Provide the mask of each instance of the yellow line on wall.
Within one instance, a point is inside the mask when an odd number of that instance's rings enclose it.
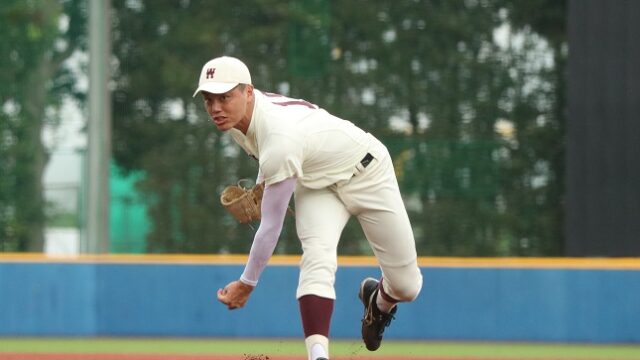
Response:
[[[540,257],[534,258],[521,258],[515,257],[493,258],[467,258],[445,257],[424,257],[419,259],[420,266],[427,267],[444,267],[467,268],[529,268],[552,269],[594,269],[627,270],[640,270],[640,258],[544,258]]]
[[[443,257],[419,257],[418,262],[421,267],[430,268],[507,268],[538,269],[588,269],[623,270],[640,270],[640,258],[530,258],[508,257],[497,258]],[[38,253],[0,253],[0,263],[75,263],[84,264],[88,263],[109,264],[170,264],[201,265],[220,264],[243,265],[247,259],[247,255],[239,254],[194,255],[190,254],[112,254],[90,255],[85,254],[77,255],[50,255]],[[369,256],[341,256],[338,260],[340,266],[377,266],[376,258]],[[274,255],[270,261],[270,265],[298,265],[301,258],[297,255]]]

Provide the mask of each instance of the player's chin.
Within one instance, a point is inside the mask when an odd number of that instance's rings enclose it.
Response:
[[[231,124],[225,121],[214,121],[214,125],[216,126],[218,130],[222,131],[226,131],[232,128]]]

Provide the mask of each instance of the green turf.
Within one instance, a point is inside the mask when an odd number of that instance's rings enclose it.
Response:
[[[304,343],[300,341],[273,339],[275,340],[254,340],[216,339],[184,339],[146,338],[128,339],[107,338],[43,339],[18,339],[0,338],[0,352],[31,352],[54,353],[81,353],[86,352],[109,353],[134,353],[191,354],[227,354],[260,353],[271,352],[275,354],[287,355],[304,354],[305,350]]]
[[[0,338],[0,352],[80,353],[86,352],[103,353],[115,353],[208,354],[260,354],[283,355],[305,355],[303,340],[280,339],[258,340],[213,339],[154,339],[82,338],[65,339],[46,338],[28,339]],[[621,360],[640,359],[640,345],[628,345],[627,346],[538,344],[434,342],[415,342],[385,341],[380,349],[374,353],[367,352],[360,341],[331,341],[331,353],[337,356],[359,355],[363,354],[374,355],[393,355],[447,357],[474,357],[498,359],[502,358],[517,359],[521,358],[550,359],[602,359]]]

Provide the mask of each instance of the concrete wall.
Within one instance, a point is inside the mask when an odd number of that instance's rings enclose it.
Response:
[[[295,294],[298,272],[297,265],[268,266],[246,308],[230,311],[216,301],[217,289],[240,275],[242,265],[172,263],[4,262],[0,259],[0,336],[213,336],[236,337],[300,337],[302,333]],[[425,283],[422,294],[414,303],[402,305],[386,336],[397,339],[533,341],[631,343],[640,341],[640,269],[574,269],[463,267],[426,267],[422,269]],[[331,330],[333,338],[359,338],[361,311],[356,288],[363,277],[380,275],[374,266],[341,266],[337,276],[337,300]]]

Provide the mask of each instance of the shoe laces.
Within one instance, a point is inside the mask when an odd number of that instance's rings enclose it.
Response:
[[[384,331],[384,329],[390,325],[391,321],[395,319],[394,312],[389,313],[385,313],[379,310],[374,302],[374,300],[377,294],[377,291],[374,291],[369,299],[369,305],[367,308],[366,314],[363,320],[366,326],[371,326],[374,322],[382,324],[378,331],[381,335]],[[378,313],[376,317],[374,311]]]
[[[395,319],[395,316],[391,313],[386,314],[381,312],[380,317],[382,321],[384,326],[381,328],[383,329],[389,326],[391,322],[391,321]]]

